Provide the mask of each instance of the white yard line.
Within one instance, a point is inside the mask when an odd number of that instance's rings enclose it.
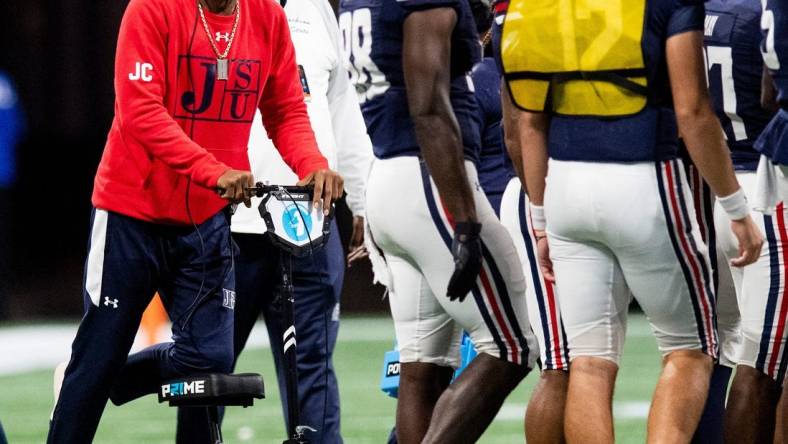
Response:
[[[4,328],[0,329],[0,376],[46,369],[53,369],[55,365],[69,359],[72,342],[76,334],[78,324],[41,324]],[[359,342],[374,341],[393,341],[394,335],[392,322],[386,318],[349,318],[342,321],[338,340]],[[248,348],[260,348],[270,346],[267,330],[262,322],[258,322],[249,337]],[[132,351],[138,350],[143,347],[139,334]],[[164,329],[160,335],[163,341],[167,339],[169,329]]]
[[[25,372],[45,368],[53,368],[56,364],[69,359],[71,343],[76,333],[76,325],[72,326],[33,325],[21,327],[14,327],[0,330],[0,375],[4,375]]]
[[[646,419],[648,416],[650,406],[650,402],[646,401],[615,401],[613,406],[614,412],[614,419],[619,420]],[[501,409],[496,417],[496,421],[523,421],[525,410],[527,405],[519,403],[506,403]]]
[[[72,324],[45,324],[0,328],[0,376],[45,369],[51,369],[60,362],[66,361],[70,355],[70,348],[77,329],[77,323]],[[394,341],[394,331],[391,319],[384,316],[378,317],[349,317],[343,319],[340,327],[338,341],[345,342]],[[630,315],[628,332],[628,336],[633,337],[651,336],[650,328],[642,315]],[[258,322],[251,334],[248,345],[251,349],[271,346],[264,323]],[[160,335],[161,340],[167,340],[169,333],[168,329],[163,329]],[[143,347],[139,335],[132,351]]]

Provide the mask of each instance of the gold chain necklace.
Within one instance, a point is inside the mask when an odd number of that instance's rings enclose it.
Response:
[[[220,54],[214,39],[213,34],[205,17],[202,5],[202,2],[198,2],[199,13],[207,36],[211,46],[217,58],[217,80],[228,80],[228,62],[227,57],[231,49],[240,19],[240,0],[237,0],[234,10],[235,17],[232,30],[228,38],[227,37],[228,42],[224,52]]]

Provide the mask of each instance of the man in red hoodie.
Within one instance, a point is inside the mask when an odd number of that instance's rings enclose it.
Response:
[[[344,191],[342,181],[319,152],[306,111],[287,21],[282,8],[272,0],[131,0],[120,26],[115,65],[115,115],[95,181],[92,200],[94,207],[90,247],[85,269],[85,313],[76,336],[49,432],[48,443],[88,443],[92,440],[108,398],[118,405],[156,390],[161,380],[197,373],[230,371],[233,359],[233,324],[234,294],[233,245],[230,238],[228,203],[250,202],[246,188],[254,183],[248,164],[247,145],[252,120],[258,107],[269,135],[286,163],[301,177],[301,184],[314,183],[316,203],[326,207]],[[127,357],[143,312],[155,292],[160,292],[173,324],[173,340]]]

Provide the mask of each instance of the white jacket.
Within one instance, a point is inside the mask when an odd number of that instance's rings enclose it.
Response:
[[[341,37],[335,16],[327,0],[288,0],[285,7],[298,64],[303,70],[302,85],[305,77],[305,99],[311,123],[321,152],[327,159],[331,168],[337,171],[344,177],[348,205],[355,216],[364,216],[366,180],[373,157],[371,144],[359,106],[355,89],[348,80],[348,74],[344,67],[340,44]],[[255,180],[275,184],[295,184],[298,178],[283,161],[267,136],[258,112],[251,130],[249,145],[249,159]],[[232,220],[232,231],[243,233],[264,233],[265,226],[256,209],[260,199],[254,199],[252,209],[240,204]]]

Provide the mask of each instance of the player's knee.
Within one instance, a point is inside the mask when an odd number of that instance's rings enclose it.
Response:
[[[312,336],[308,342],[303,335],[300,339],[297,346],[297,353],[299,366],[299,370],[303,367],[317,367],[324,368],[333,351],[331,350],[326,342],[327,337],[316,337]]]
[[[571,355],[570,368],[576,367],[576,361],[584,364],[581,365],[594,365],[601,366],[610,364],[617,369],[620,364],[622,352],[620,348],[612,347],[604,347],[593,344],[584,344],[578,340],[577,346],[573,344],[571,350]]]
[[[427,344],[419,344],[414,343],[406,345],[400,345],[400,363],[430,364],[440,367],[447,367],[458,368],[460,364],[459,355],[449,355],[443,350],[439,350],[436,348],[427,346]]]
[[[192,350],[177,349],[175,355],[174,363],[178,372],[185,375],[201,373],[229,373],[233,370],[234,357],[232,347],[211,347],[210,349]]]
[[[590,378],[601,381],[608,381],[612,384],[617,374],[618,368],[618,362],[604,357],[592,356],[581,356],[573,359],[570,368],[570,377],[575,377]]]
[[[205,364],[211,368],[213,372],[226,373],[232,372],[234,361],[234,354],[232,348],[217,348],[212,350],[204,356]]]
[[[406,390],[414,390],[424,394],[433,393],[437,398],[449,383],[454,372],[454,368],[435,364],[415,362],[401,363],[400,372],[400,387]]]
[[[685,376],[697,375],[705,378],[706,374],[710,376],[713,370],[714,360],[709,354],[699,349],[690,349],[686,350],[675,350],[665,355],[663,359],[664,364],[664,368],[663,372],[669,372],[672,370]]]
[[[690,363],[694,363],[712,368],[714,359],[708,352],[698,349],[677,349],[663,354],[663,360],[666,362],[679,360]]]

